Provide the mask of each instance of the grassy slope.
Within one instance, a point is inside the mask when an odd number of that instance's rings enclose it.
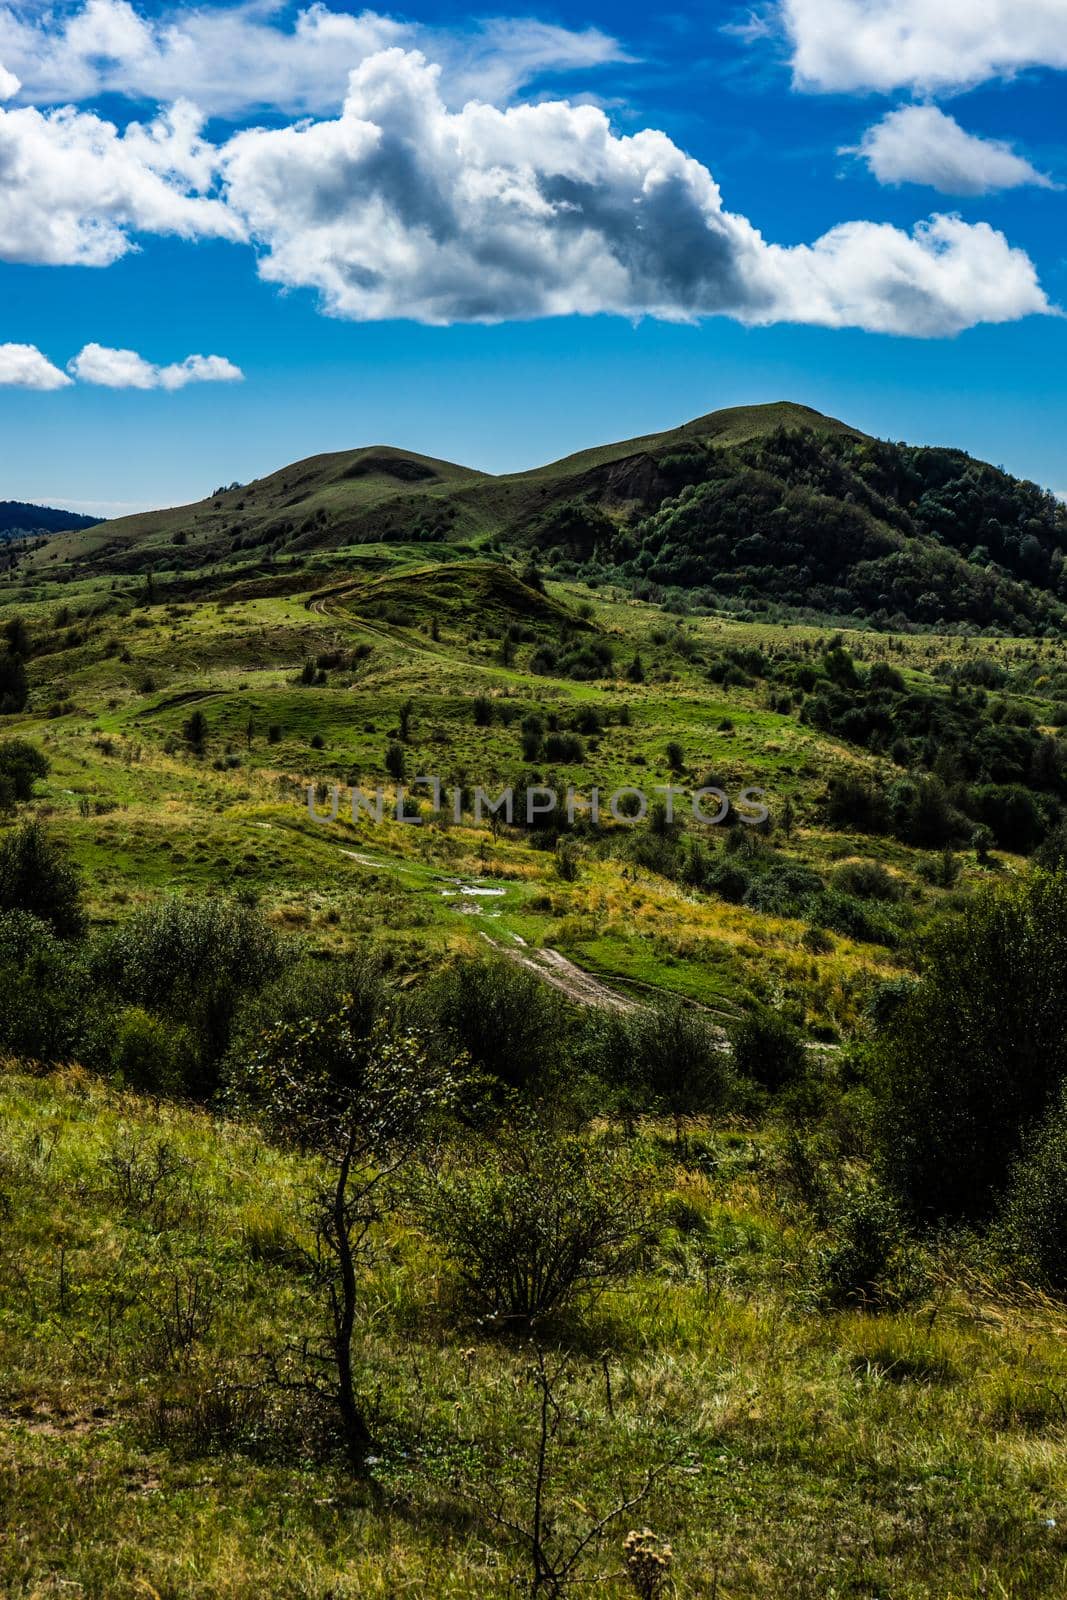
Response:
[[[445,507],[455,512],[461,532],[483,537],[502,531],[510,520],[540,506],[546,489],[563,496],[592,469],[696,437],[725,445],[764,435],[785,424],[845,433],[854,431],[805,407],[783,402],[716,412],[667,432],[588,450],[530,472],[497,478],[466,468],[381,445],[309,458],[242,487],[191,505],[126,517],[51,542],[48,551],[33,560],[39,570],[70,561],[99,563],[135,546],[163,552],[179,532],[216,556],[227,551],[239,535],[261,540],[281,531],[302,548],[339,544],[347,537],[373,537],[378,526],[392,534],[397,524],[435,518]]]
[[[32,708],[3,729],[41,742],[53,766],[39,805],[87,875],[93,914],[110,922],[159,892],[251,891],[274,918],[328,950],[381,935],[414,972],[458,948],[485,949],[482,937],[554,947],[613,982],[683,994],[728,1011],[759,997],[793,1002],[825,1037],[838,1037],[853,1021],[872,978],[901,970],[903,955],[835,934],[830,950],[810,950],[803,922],[752,912],[589,853],[575,883],[560,880],[552,857],[515,832],[493,837],[486,827],[318,826],[306,815],[305,783],[379,783],[403,702],[414,702],[408,771],[490,786],[514,777],[521,764],[519,719],[530,711],[569,719],[584,706],[610,718],[602,736],[589,738],[582,766],[536,768],[561,789],[668,783],[667,745],[682,743],[688,784],[713,774],[735,794],[746,784],[763,785],[776,812],[790,798],[799,824],[785,854],[824,872],[853,855],[882,859],[904,885],[918,919],[989,876],[969,858],[956,891],[931,890],[919,876],[924,854],[893,842],[827,832],[817,820],[827,779],[840,769],[891,773],[891,766],[768,707],[764,688],[709,685],[704,663],[725,646],[754,644],[771,653],[817,647],[818,631],[700,618],[677,631],[655,607],[561,585],[546,600],[491,564],[417,566],[394,550],[392,573],[339,591],[198,605],[142,604],[137,590],[94,582],[56,586],[50,598],[20,609],[45,632],[59,595],[76,618],[80,641],[31,661]],[[892,657],[923,684],[938,660],[980,653],[1032,670],[1034,714],[1043,723],[1052,715],[1041,685],[1065,654],[1061,645],[912,638]],[[583,636],[611,643],[620,676],[586,683],[531,675],[528,663],[539,638],[569,612]],[[303,659],[361,647],[370,653],[330,671],[324,687],[304,688],[296,682]],[[514,710],[510,725],[475,726],[471,699],[481,692]],[[181,733],[194,705],[204,713],[209,733],[203,758],[191,753]],[[499,634],[510,619],[528,631],[512,666],[501,665]],[[446,893],[458,878],[505,890],[501,896],[464,897]],[[621,670],[638,648],[647,667],[646,683],[628,683]],[[851,640],[860,660],[888,649],[875,635]]]
[[[14,1600],[77,1593],[89,1600],[396,1600],[505,1600],[523,1560],[518,1543],[480,1512],[476,1497],[499,1496],[512,1516],[526,1508],[533,1412],[524,1348],[485,1336],[455,1308],[448,1276],[415,1228],[394,1223],[367,1294],[368,1324],[357,1351],[381,1441],[373,1492],[348,1480],[290,1398],[220,1402],[219,1386],[253,1377],[249,1351],[279,1348],[309,1326],[290,1250],[304,1235],[306,1166],[205,1115],[139,1100],[74,1073],[41,1079],[0,1072],[0,1163],[5,1216],[0,1265],[0,1590]],[[661,1197],[679,1196],[702,1223],[667,1235],[645,1274],[601,1302],[582,1326],[556,1331],[579,1350],[564,1400],[572,1416],[550,1474],[550,1503],[560,1532],[580,1527],[640,1483],[646,1466],[683,1451],[650,1500],[591,1551],[580,1575],[620,1600],[619,1545],[628,1525],[649,1525],[674,1544],[678,1600],[824,1600],[828,1594],[915,1600],[1041,1600],[1061,1595],[1067,1552],[1062,1517],[1066,1364],[1059,1311],[947,1289],[915,1313],[814,1313],[797,1290],[809,1246],[756,1174],[774,1155],[766,1140],[724,1133],[698,1142],[701,1161],[682,1166],[669,1142],[647,1139]],[[149,1201],[140,1178],[161,1141],[175,1170]],[[185,1338],[173,1313],[196,1296],[197,1314]]]

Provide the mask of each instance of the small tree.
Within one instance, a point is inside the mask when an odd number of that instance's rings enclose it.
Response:
[[[553,1493],[556,1459],[565,1437],[589,1425],[585,1411],[568,1403],[566,1390],[574,1375],[573,1359],[564,1353],[550,1363],[544,1350],[537,1344],[527,1375],[533,1394],[533,1427],[525,1462],[530,1478],[507,1495],[498,1483],[493,1501],[469,1490],[471,1497],[496,1525],[514,1535],[529,1558],[529,1587],[516,1575],[517,1584],[535,1600],[561,1600],[578,1590],[586,1591],[603,1578],[581,1575],[587,1554],[595,1549],[609,1526],[643,1502],[651,1494],[658,1478],[675,1464],[675,1455],[648,1469],[640,1486],[599,1515],[569,1496],[566,1501]],[[647,1532],[629,1536],[623,1545],[625,1573],[635,1591],[646,1600],[655,1600],[666,1591],[663,1583],[649,1583],[653,1571],[668,1576],[672,1558],[669,1546],[662,1546]],[[661,1552],[653,1562],[639,1559],[633,1542],[636,1538],[649,1551],[655,1543]],[[584,1521],[575,1527],[572,1522],[574,1509],[580,1512]],[[513,1505],[517,1489],[521,1505]]]
[[[24,740],[13,739],[0,742],[0,810],[12,810],[17,803],[31,799],[35,780],[47,775],[49,768],[48,760],[37,747]]]
[[[686,1119],[720,1112],[732,1097],[733,1079],[729,1055],[722,1037],[702,1013],[681,1003],[607,1015],[599,1026],[599,1075],[608,1083],[622,1088],[629,1111],[671,1116],[675,1124],[676,1137],[680,1140]]]
[[[312,1280],[325,1302],[325,1335],[303,1340],[298,1351],[310,1370],[303,1384],[333,1402],[350,1467],[362,1473],[373,1442],[367,1410],[356,1379],[353,1345],[361,1304],[361,1277],[372,1251],[373,1235],[385,1212],[392,1182],[428,1136],[435,1114],[447,1109],[459,1088],[461,1063],[432,1057],[416,1031],[390,1032],[383,1023],[368,1037],[344,1007],[329,1018],[282,1024],[265,1034],[242,1075],[243,1098],[259,1111],[272,1133],[320,1157],[322,1165],[311,1196],[315,1246],[307,1258]]]
[[[454,964],[437,981],[428,997],[433,1021],[450,1035],[475,1068],[510,1088],[524,1090],[554,1079],[570,1023],[565,1002],[534,973],[503,959],[464,958]]]
[[[875,1043],[872,1079],[878,1099],[877,1131],[884,1169],[898,1195],[912,1212],[926,1218],[977,1221],[986,1218],[1005,1187],[1028,1134],[1048,1112],[1067,1073],[1067,876],[1036,871],[1020,882],[980,891],[960,916],[935,923],[921,946],[921,981],[895,1009]]]
[[[654,1237],[649,1174],[630,1157],[574,1137],[557,1138],[541,1129],[510,1129],[479,1163],[438,1177],[428,1199],[425,1213],[429,1230],[456,1264],[473,1305],[502,1326],[525,1326],[567,1308],[577,1297],[594,1295],[633,1273]]]
[[[196,1042],[197,1059],[185,1088],[206,1097],[216,1088],[218,1063],[227,1049],[240,1000],[278,977],[292,955],[255,908],[220,899],[186,900],[170,896],[128,919],[99,949],[94,962],[97,978],[128,1002],[138,1004],[188,1030]]]
[[[0,911],[24,910],[46,922],[62,937],[76,937],[84,931],[85,918],[81,903],[81,887],[79,877],[56,842],[50,839],[36,818],[19,824],[0,844]]]
[[[207,734],[207,720],[202,710],[195,709],[185,723],[183,732],[187,741],[194,750],[199,751],[203,748]]]
[[[406,755],[402,744],[394,742],[387,747],[385,758],[385,765],[388,775],[398,784],[404,781],[406,770]]]
[[[807,1057],[803,1040],[795,1028],[778,1012],[767,1008],[746,1015],[733,1030],[731,1041],[734,1067],[739,1076],[750,1080],[773,1092],[784,1088],[804,1077],[807,1067]]]

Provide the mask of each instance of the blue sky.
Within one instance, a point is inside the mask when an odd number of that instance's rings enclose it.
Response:
[[[592,443],[666,427],[719,406],[792,397],[884,436],[955,444],[1067,492],[1063,219],[1067,176],[1063,73],[1067,68],[1067,0],[988,0],[980,29],[966,0],[788,0],[758,8],[682,7],[670,15],[597,3],[472,14],[441,4],[395,13],[259,4],[198,7],[85,0],[65,7],[0,6],[0,495],[109,512],[188,500],[314,452],[385,441],[502,472],[529,466]]]

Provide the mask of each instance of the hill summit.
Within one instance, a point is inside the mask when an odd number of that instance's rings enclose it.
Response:
[[[621,584],[643,599],[685,598],[690,605],[788,617],[869,621],[885,628],[960,626],[1018,633],[1061,632],[1067,622],[1067,509],[1044,490],[956,450],[880,440],[798,403],[777,402],[713,412],[667,431],[591,448],[530,471],[499,476],[382,445],[308,458],[249,485],[232,485],[193,505],[123,519],[53,541],[48,557],[76,570],[170,574],[182,579],[210,568],[219,582],[256,581],[286,565],[293,587],[305,565],[344,568],[373,545],[425,547],[428,559],[484,557],[533,561],[550,574]]]

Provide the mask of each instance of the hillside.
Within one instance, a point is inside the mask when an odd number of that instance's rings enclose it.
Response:
[[[268,522],[302,492],[325,513],[292,547],[215,549],[183,512],[132,521],[125,573],[87,555],[102,530],[60,536],[0,586],[0,1592],[179,1600],[499,1600],[532,1590],[528,1538],[541,1417],[537,1344],[557,1385],[543,1524],[564,1551],[607,1516],[560,1594],[634,1595],[623,1540],[649,1526],[678,1600],[1063,1595],[1064,1259],[1059,1098],[1067,1079],[1065,879],[1033,869],[1067,863],[1067,640],[817,626],[745,616],[745,597],[681,589],[686,560],[732,572],[721,507],[734,493],[777,553],[803,537],[831,580],[854,555],[929,549],[937,502],[946,561],[977,516],[960,490],[914,493],[931,461],[833,426],[758,432],[739,413],[730,444],[704,433],[585,454],[541,479],[495,480],[379,449],[322,459],[227,496]],[[392,1179],[348,1213],[374,1219],[359,1248],[356,1314],[340,1344],[327,1176],[348,1144],[317,1119],[350,1102],[361,1127],[384,1089],[388,1145],[356,1180]],[[454,534],[329,546],[330,505],[392,516],[417,481],[456,513]],[[972,475],[1001,562],[1012,559],[1010,518],[1031,503],[1037,551],[1048,548],[1042,500],[946,452],[947,484]],[[355,1455],[337,1384],[347,1349],[371,1442]],[[462,536],[461,521],[512,496],[511,535]],[[553,807],[484,814],[477,796],[533,788]],[[711,785],[733,801],[717,827],[692,804]],[[568,1260],[576,1275],[546,1302],[525,1297]],[[456,1068],[463,1082],[426,1108],[421,1088]],[[650,513],[633,499],[673,474],[674,491]],[[944,981],[928,985],[928,949],[943,951]]]
[[[959,451],[879,441],[800,405],[780,403],[716,412],[665,432],[590,449],[532,471],[497,477],[383,446],[311,458],[244,486],[231,486],[194,505],[130,517],[62,537],[31,559],[31,568],[85,575],[153,572],[188,587],[187,574],[198,574],[196,590],[269,581],[272,593],[299,588],[298,573],[309,567],[348,571],[374,545],[424,546],[435,560],[505,552],[524,562],[532,553],[555,577],[617,582],[651,599],[680,594],[703,609],[844,622],[860,618],[887,629],[963,626],[1005,633],[1059,632],[1065,624],[1067,511],[1053,496]]]
[[[25,534],[55,533],[88,528],[95,525],[99,519],[63,510],[15,501],[0,501],[0,542]]]

